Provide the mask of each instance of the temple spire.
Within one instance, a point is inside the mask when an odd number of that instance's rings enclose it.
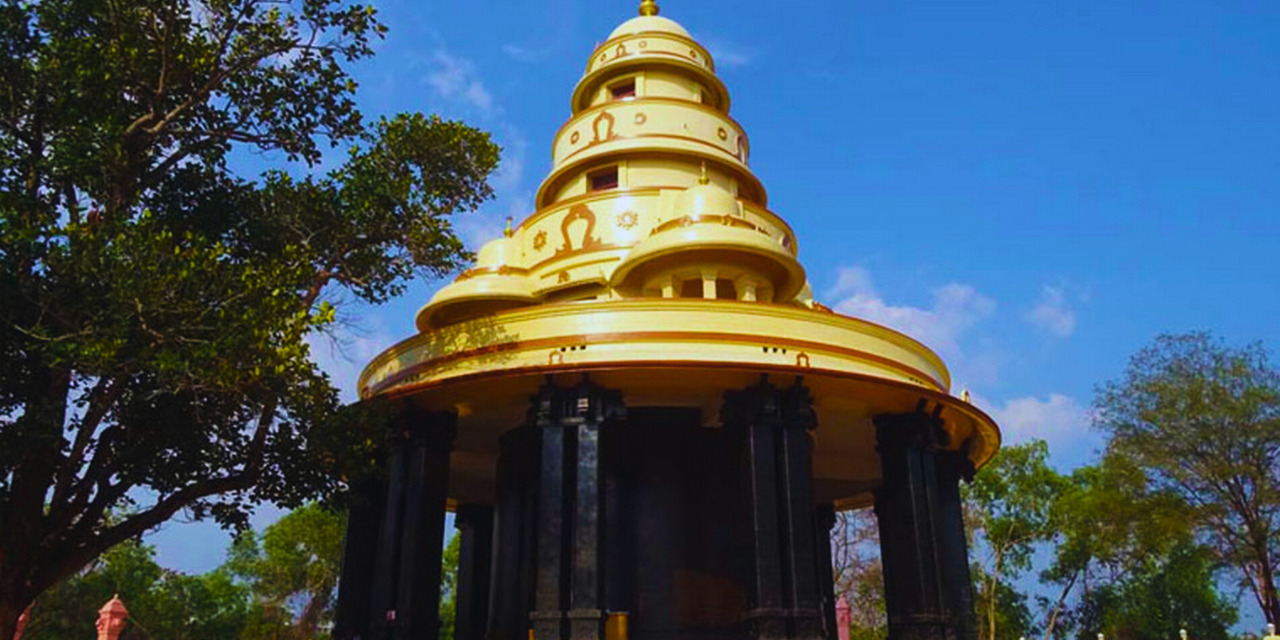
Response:
[[[644,16],[655,16],[659,14],[659,7],[656,0],[642,0],[639,9],[639,15]]]

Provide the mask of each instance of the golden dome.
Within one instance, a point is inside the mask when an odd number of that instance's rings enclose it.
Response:
[[[658,16],[659,8],[655,0],[642,0],[639,10],[639,16],[628,20],[611,32],[609,39],[611,40],[620,36],[651,32],[670,33],[689,38],[691,34],[675,21]]]
[[[722,187],[710,183],[706,175],[706,168],[704,163],[701,176],[697,185],[686,190],[677,196],[674,208],[674,214],[692,217],[715,216],[739,216],[739,208],[736,198]]]
[[[609,39],[613,39],[621,36],[634,34],[655,32],[673,34],[686,38],[691,37],[688,31],[677,22],[657,15],[651,16],[639,16],[630,19],[620,25],[610,33]]]

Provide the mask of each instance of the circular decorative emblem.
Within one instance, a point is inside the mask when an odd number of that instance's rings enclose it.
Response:
[[[570,278],[570,273],[566,270],[561,270],[558,275],[558,283],[565,283],[569,282]]]
[[[641,40],[638,44],[638,48],[642,49],[647,48],[647,41]]]
[[[717,135],[720,140],[723,141],[727,140],[728,133],[725,128],[721,127],[717,130]]]
[[[638,224],[638,214],[633,211],[629,211],[618,214],[617,219],[617,226],[624,229],[630,229],[634,227]]]
[[[607,59],[607,53],[602,53],[600,56],[599,61],[602,63],[606,61]]]
[[[690,57],[694,59],[698,59],[698,54],[695,50],[691,49],[689,52]]]
[[[647,121],[647,116],[643,113],[636,113],[634,117],[634,123],[637,125],[644,125]]]
[[[580,137],[580,133],[576,130],[571,133],[570,140],[570,144],[576,144]]]
[[[547,232],[544,230],[540,230],[535,236],[533,242],[533,246],[536,251],[540,251],[547,245]]]

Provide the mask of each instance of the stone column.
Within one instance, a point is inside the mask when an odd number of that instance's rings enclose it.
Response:
[[[815,540],[818,552],[818,563],[819,590],[825,637],[829,639],[837,638],[837,625],[835,605],[835,591],[831,539],[831,531],[835,525],[837,518],[833,504],[819,504],[815,510]]]
[[[447,496],[450,456],[456,431],[456,415],[451,412],[413,413],[408,418],[409,445],[406,454],[406,470],[396,607],[396,640],[435,640],[439,635],[439,613],[441,568],[444,539],[444,518]]]
[[[341,574],[332,635],[335,640],[350,640],[358,636],[363,638],[368,636],[370,616],[370,594],[373,586],[379,536],[387,495],[386,478],[369,478],[352,485],[348,506]]]
[[[602,474],[600,468],[599,431],[606,421],[620,415],[622,409],[621,394],[595,386],[585,376],[579,385],[565,390],[549,384],[543,386],[534,400],[533,421],[540,440],[537,564],[534,611],[530,615],[536,640],[597,640],[603,636],[602,511]]]
[[[958,484],[961,475],[952,453],[943,450],[947,437],[939,417],[940,407],[931,414],[924,412],[926,404],[923,399],[915,412],[874,417],[883,481],[875,496],[875,510],[879,525],[890,640],[965,639],[970,617],[971,587],[968,576],[967,546],[960,511]]]
[[[373,570],[370,606],[369,636],[377,640],[434,640],[439,635],[438,606],[445,505],[448,481],[449,459],[456,430],[456,415],[451,412],[423,412],[407,404],[395,421],[396,438],[388,457],[388,488]]]
[[[528,425],[506,432],[500,439],[497,469],[497,499],[495,520],[493,572],[488,627],[488,640],[527,640],[530,623],[529,614],[533,606],[537,525],[538,469],[540,454],[534,429]]]
[[[454,638],[458,640],[484,640],[490,597],[492,548],[494,523],[494,509],[491,505],[479,504],[468,504],[458,506],[455,515],[455,524],[460,536],[459,560],[457,578],[455,627]]]
[[[808,431],[817,425],[808,391],[797,379],[792,387],[780,390],[763,378],[761,382],[745,389],[726,393],[722,421],[741,435],[744,452],[744,483],[750,539],[749,580],[749,610],[744,614],[748,636],[755,639],[811,639],[823,636],[819,597],[820,571],[814,528],[812,480]]]

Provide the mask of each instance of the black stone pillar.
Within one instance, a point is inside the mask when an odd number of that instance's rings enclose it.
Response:
[[[755,639],[813,639],[823,636],[819,594],[819,562],[814,530],[812,477],[808,431],[817,425],[808,391],[798,380],[792,387],[780,390],[765,380],[745,390],[726,392],[722,418],[725,425],[741,434],[744,456],[743,479],[747,504],[748,531],[751,537],[748,577],[749,610],[744,614],[748,636]]]
[[[875,510],[879,525],[890,640],[964,639],[966,627],[971,627],[971,584],[968,577],[967,545],[961,517],[958,487],[960,475],[951,453],[942,450],[947,437],[937,413],[924,413],[924,400],[914,413],[877,415],[874,420],[884,482],[875,494]]]
[[[835,610],[835,592],[831,537],[831,531],[837,519],[833,504],[821,504],[815,508],[815,541],[818,552],[818,585],[825,638],[832,639],[837,637],[837,624]]]
[[[974,609],[973,588],[963,518],[963,506],[959,485],[960,480],[969,481],[973,479],[974,467],[966,451],[945,450],[937,452],[938,465],[937,472],[939,503],[938,519],[941,533],[940,539],[944,592],[948,608],[956,613],[958,620],[958,637],[964,640],[977,640],[978,636]]]
[[[370,615],[370,593],[373,585],[379,533],[386,501],[387,485],[385,479],[366,479],[352,486],[348,506],[341,574],[332,635],[335,640],[350,640],[358,636],[363,638],[368,636]]]
[[[438,607],[445,506],[451,449],[456,429],[456,415],[450,412],[421,412],[408,405],[395,422],[397,436],[388,458],[388,488],[373,570],[369,616],[370,637],[379,640],[434,640],[439,634]]]
[[[370,600],[368,630],[373,640],[384,640],[391,637],[396,617],[396,583],[398,574],[400,551],[400,539],[404,493],[405,460],[407,443],[398,433],[388,454],[386,463],[388,488],[382,513],[383,517],[379,530],[373,574],[373,583],[369,593]]]
[[[603,636],[602,505],[602,473],[600,469],[599,431],[604,423],[621,413],[621,394],[592,385],[585,377],[580,385],[566,389],[545,384],[534,399],[533,421],[540,443],[537,562],[534,610],[530,615],[536,640],[597,640]]]
[[[560,398],[557,388],[549,383],[541,387],[534,399],[534,425],[540,453],[538,472],[538,515],[534,609],[530,614],[535,640],[564,640],[564,612],[566,608],[565,551],[566,471],[566,454],[565,429],[560,420]]]
[[[395,639],[400,640],[435,640],[439,635],[439,612],[441,569],[450,456],[456,431],[456,414],[441,412],[409,416],[409,443],[406,458],[405,494],[400,547],[401,553],[396,602],[397,621]]]
[[[537,471],[539,467],[540,452],[534,427],[527,425],[507,432],[500,438],[497,471],[497,501],[495,517],[493,576],[489,611],[488,640],[527,640],[530,623],[529,613],[534,609],[535,553],[538,526],[537,507],[539,488]]]
[[[481,504],[468,504],[458,506],[455,515],[455,526],[459,531],[460,543],[457,579],[455,629],[454,636],[456,640],[483,640],[488,619],[494,518],[493,506]]]

